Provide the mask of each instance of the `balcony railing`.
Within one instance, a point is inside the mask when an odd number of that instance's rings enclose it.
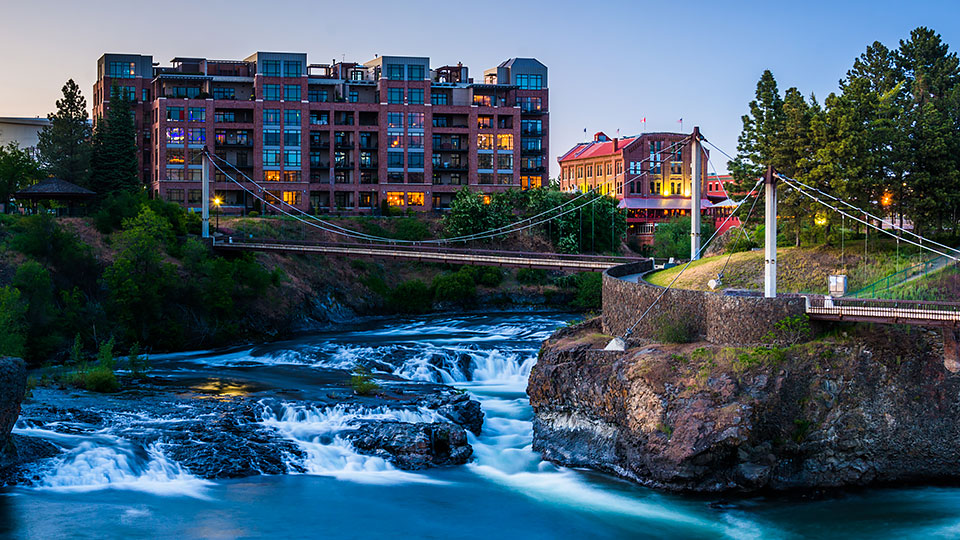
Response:
[[[353,142],[351,141],[336,141],[335,144],[335,148],[338,149],[352,149],[353,147]]]
[[[468,171],[468,164],[464,163],[457,164],[451,163],[434,163],[433,166],[434,171]]]
[[[352,169],[354,168],[354,164],[352,162],[343,160],[339,160],[335,162],[335,168],[340,169]]]
[[[543,151],[542,149],[535,149],[523,148],[521,151],[521,155],[542,155]]]
[[[521,129],[521,133],[522,135],[533,136],[542,136],[543,134],[543,130],[532,129],[526,128],[528,129]]]
[[[434,150],[439,151],[454,151],[459,152],[466,151],[466,148],[460,145],[454,145],[451,143],[443,143],[440,145],[434,145]]]
[[[378,162],[374,160],[374,161],[365,162],[361,162],[360,164],[360,168],[363,169],[377,169],[378,167]]]

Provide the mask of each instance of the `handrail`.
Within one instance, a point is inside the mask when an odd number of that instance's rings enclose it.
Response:
[[[871,298],[866,295],[876,295],[878,292],[888,290],[901,284],[916,276],[923,275],[933,270],[948,266],[950,261],[942,254],[884,277],[854,292],[848,294],[847,297],[858,298]],[[922,269],[918,272],[911,272],[918,268]],[[896,280],[895,278],[901,275],[905,276]],[[883,282],[884,287],[877,287]]]

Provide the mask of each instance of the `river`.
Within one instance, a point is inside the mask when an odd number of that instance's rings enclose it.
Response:
[[[125,439],[121,427],[94,433],[56,433],[21,425],[15,432],[44,437],[67,449],[34,487],[0,491],[0,537],[21,538],[495,538],[795,538],[824,537],[861,538],[960,538],[960,490],[949,488],[917,488],[865,490],[815,499],[791,497],[734,499],[687,497],[652,491],[606,475],[554,466],[532,451],[532,414],[524,390],[541,341],[572,316],[563,314],[505,313],[495,314],[439,315],[371,322],[251,349],[162,355],[151,360],[155,374],[182,378],[234,367],[294,391],[308,372],[350,368],[359,362],[412,380],[444,382],[466,390],[481,402],[485,415],[481,436],[468,435],[475,454],[467,466],[412,472],[398,470],[381,458],[361,455],[335,434],[361,416],[429,420],[429,413],[381,408],[362,411],[292,405],[283,410],[265,409],[258,421],[274,427],[305,451],[304,474],[256,476],[238,480],[211,481],[195,478],[153,446],[145,448]],[[471,358],[472,381],[461,371],[464,356]]]

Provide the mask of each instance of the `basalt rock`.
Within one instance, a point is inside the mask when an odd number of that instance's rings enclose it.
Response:
[[[27,484],[31,482],[25,466],[43,459],[55,456],[60,453],[60,449],[43,439],[13,434],[8,439],[5,444],[0,445],[0,486]]]
[[[443,393],[429,396],[420,400],[418,404],[429,409],[436,410],[439,415],[477,435],[481,433],[484,415],[480,403],[471,399],[467,393]]]
[[[945,370],[934,333],[888,328],[852,330],[851,335],[807,343],[784,350],[765,348],[723,348],[705,343],[682,345],[651,344],[617,352],[600,350],[609,339],[584,326],[547,340],[531,376],[528,391],[535,414],[534,446],[546,459],[569,466],[587,467],[614,473],[651,487],[692,492],[753,492],[960,480],[960,376]]]
[[[465,431],[459,426],[448,423],[365,422],[358,429],[345,432],[341,435],[350,440],[357,451],[369,455],[382,457],[402,469],[411,470],[442,466],[461,465],[467,462],[472,454],[472,449],[468,443]]]
[[[21,404],[24,398],[26,385],[26,372],[23,360],[11,357],[0,357],[0,444],[6,441],[20,414]]]

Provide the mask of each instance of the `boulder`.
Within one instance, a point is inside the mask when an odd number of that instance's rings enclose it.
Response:
[[[344,432],[340,435],[352,442],[355,449],[360,453],[382,457],[402,469],[412,470],[425,468],[466,464],[472,454],[472,449],[468,443],[465,431],[460,426],[449,423],[365,422],[358,429]]]
[[[26,382],[26,372],[23,360],[12,357],[0,357],[0,442],[6,441],[20,414],[21,404],[25,396]]]
[[[960,481],[960,377],[944,368],[935,335],[891,327],[854,330],[848,337],[827,338],[787,349],[721,347],[703,343],[681,345],[651,344],[622,351],[604,351],[572,334],[546,341],[527,389],[534,412],[534,448],[548,460],[568,466],[586,467],[613,473],[651,487],[670,490],[713,493],[800,490],[870,485]]]
[[[449,392],[431,395],[420,400],[419,405],[436,411],[439,415],[456,424],[470,431],[476,435],[480,435],[482,427],[484,414],[480,403],[470,398],[469,394]]]

